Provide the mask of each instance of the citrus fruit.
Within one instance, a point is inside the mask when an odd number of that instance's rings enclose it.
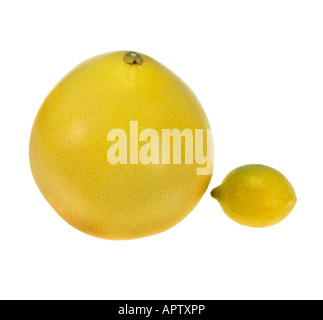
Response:
[[[270,167],[262,165],[246,165],[237,168],[229,173],[225,178],[220,186],[212,190],[211,195],[218,200],[225,213],[233,220],[243,225],[251,227],[267,227],[276,224],[286,218],[292,210],[296,203],[296,196],[293,187],[284,175],[278,171]]]
[[[80,231],[103,239],[134,239],[156,234],[171,228],[185,218],[197,204],[207,189],[212,173],[212,139],[207,139],[210,126],[205,113],[195,95],[183,81],[163,65],[148,56],[134,52],[121,51],[104,54],[92,58],[80,64],[63,78],[46,97],[35,119],[30,138],[30,165],[35,180],[40,190],[49,203],[65,221]],[[193,148],[203,151],[204,156],[209,149],[208,161],[200,155],[197,160],[190,151],[191,143],[201,137],[202,129],[204,140]],[[169,154],[166,147],[170,147]],[[206,172],[201,173],[207,167]]]

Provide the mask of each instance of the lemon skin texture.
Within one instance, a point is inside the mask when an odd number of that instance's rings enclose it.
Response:
[[[246,165],[235,169],[227,175],[220,186],[211,191],[211,195],[218,200],[224,212],[233,220],[242,225],[251,227],[260,228],[275,225],[287,217],[292,210],[296,203],[296,196],[293,187],[284,175],[278,171],[270,167],[262,165]]]
[[[120,240],[141,238],[162,232],[174,226],[187,216],[197,204],[205,192],[211,179],[211,175],[196,175],[196,168],[202,166],[195,163],[186,165],[184,161],[180,164],[142,164],[139,159],[138,164],[129,164],[129,121],[138,121],[139,132],[144,129],[151,128],[156,130],[161,138],[163,129],[203,129],[210,129],[207,117],[195,95],[183,81],[163,65],[148,56],[141,54],[142,64],[125,62],[124,58],[128,51],[122,51],[99,55],[82,63],[65,76],[54,88],[45,99],[34,121],[30,139],[30,163],[33,176],[42,194],[59,215],[72,226],[85,233],[99,238]],[[114,128],[123,129],[128,135],[128,164],[111,164],[107,158],[109,143],[107,139],[108,132]],[[206,138],[202,146],[206,149]],[[139,142],[139,148],[144,142]],[[160,160],[162,150],[160,146]]]

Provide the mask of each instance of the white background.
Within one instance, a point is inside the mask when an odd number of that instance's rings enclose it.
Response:
[[[0,6],[0,30],[1,34],[0,65],[1,195],[0,218],[0,299],[323,299],[323,273],[322,147],[323,69],[323,2],[307,0],[201,1],[150,1],[95,1],[1,1]],[[57,215],[42,196],[34,183],[29,166],[28,149],[30,131],[37,111],[46,95],[59,80],[78,63],[97,54],[116,50],[133,50],[147,54],[169,67],[189,85],[201,101],[212,125],[215,142],[215,169],[209,189],[193,212],[177,226],[159,235],[133,241],[107,241],[88,236],[71,227]],[[298,199],[297,205],[288,218],[276,226],[264,229],[242,227],[229,219],[209,193],[233,168],[249,163],[259,163],[271,166],[282,172],[294,186]]]

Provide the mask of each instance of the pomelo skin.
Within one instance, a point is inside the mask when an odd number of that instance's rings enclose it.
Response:
[[[151,164],[129,164],[111,164],[107,158],[108,149],[111,143],[106,139],[110,130],[117,128],[129,133],[129,122],[138,121],[139,131],[148,128],[155,129],[162,137],[162,129],[201,129],[205,130],[210,128],[207,118],[197,98],[184,82],[160,63],[145,55],[133,54],[124,51],[109,53],[97,56],[82,63],[64,77],[54,88],[45,99],[35,119],[30,138],[30,165],[35,180],[41,192],[48,202],[63,219],[78,230],[99,238],[119,240],[141,238],[162,232],[174,226],[187,216],[197,204],[207,189],[212,173],[205,175],[197,175],[197,168],[202,166],[195,162],[191,164]],[[202,144],[206,151],[206,138]],[[139,142],[139,147],[147,142]]]

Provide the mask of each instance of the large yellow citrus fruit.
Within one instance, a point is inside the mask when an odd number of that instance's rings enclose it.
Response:
[[[233,220],[245,226],[260,228],[275,225],[287,217],[292,210],[296,203],[296,195],[294,189],[291,184],[284,175],[275,169],[267,166],[252,164],[239,167],[230,172],[225,178],[220,186],[212,190],[211,195],[218,200],[225,213]]]
[[[30,141],[30,163],[34,178],[41,192],[50,204],[64,220],[76,228],[88,234],[105,239],[130,239],[148,236],[167,230],[185,218],[197,204],[208,187],[212,172],[205,174],[197,174],[198,169],[207,165],[212,168],[212,163],[198,164],[194,156],[193,163],[182,161],[185,155],[187,138],[184,134],[184,129],[190,129],[196,138],[195,129],[204,129],[203,133],[210,128],[207,118],[197,98],[184,82],[164,66],[150,57],[132,52],[115,52],[97,56],[82,63],[64,77],[47,96],[38,113],[33,126]],[[180,147],[180,159],[173,161],[175,150],[170,149],[170,163],[163,162],[162,134],[164,129],[175,129],[183,135]],[[202,145],[205,154],[212,146],[205,133]],[[114,129],[124,132],[124,136],[108,135]],[[154,129],[158,136],[149,136],[143,129]],[[132,133],[138,131],[139,138],[130,134],[132,124]],[[175,138],[171,138],[170,147],[175,146]],[[159,144],[157,149],[152,147],[152,141]],[[115,157],[109,161],[109,153]],[[201,148],[194,145],[194,151]],[[151,161],[146,161],[154,153]],[[213,162],[210,154],[208,162]],[[139,159],[145,155],[145,160]]]

